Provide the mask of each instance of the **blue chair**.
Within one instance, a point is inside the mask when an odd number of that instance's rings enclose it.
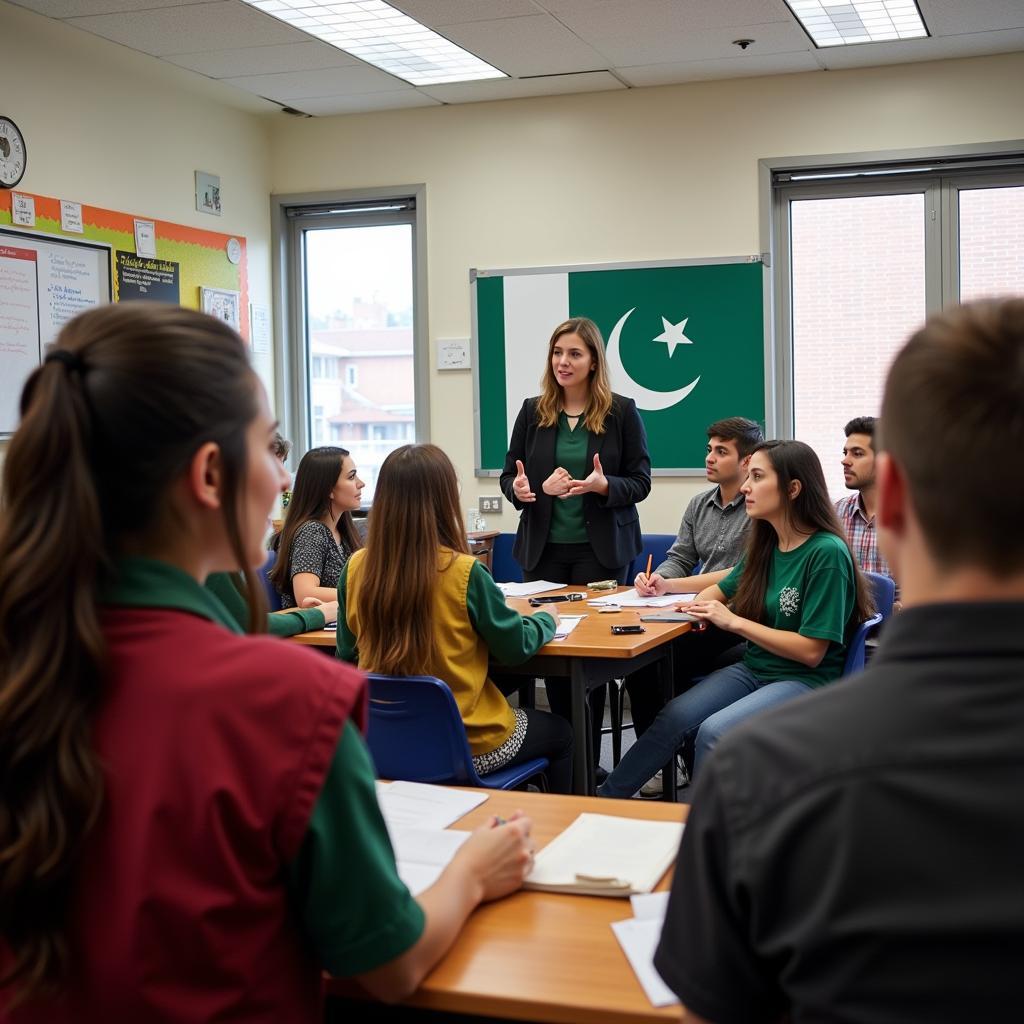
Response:
[[[504,768],[480,777],[475,771],[465,729],[453,694],[445,683],[433,676],[392,676],[370,673],[368,677],[370,697],[368,743],[379,777],[396,780],[502,789],[513,789],[536,777],[542,789],[547,789],[546,771],[550,762],[545,758],[535,758],[524,764]]]
[[[277,551],[270,550],[267,559],[259,571],[260,578],[266,597],[269,611],[278,611],[282,609],[282,599],[276,588],[269,578],[269,574],[276,563]]]
[[[883,621],[883,615],[877,612],[873,616],[861,623],[857,628],[849,644],[842,677],[850,675],[864,669],[866,641],[870,631]]]
[[[669,549],[677,538],[677,534],[664,534],[644,533],[642,537],[642,551],[634,560],[631,566],[628,581],[631,582],[639,572],[646,570],[648,555],[652,556],[652,572],[664,559]]]
[[[887,575],[864,571],[863,575],[867,579],[872,591],[876,610],[881,614],[883,621],[892,615],[895,598],[895,581]]]
[[[512,550],[515,538],[515,533],[501,533],[493,541],[491,566],[492,576],[496,582],[523,582],[522,568],[515,560],[512,555]]]

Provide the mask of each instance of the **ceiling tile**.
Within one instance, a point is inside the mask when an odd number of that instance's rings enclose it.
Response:
[[[153,9],[183,6],[204,1],[202,0],[11,0],[17,5],[50,17],[60,19]]]
[[[600,32],[613,32],[626,37],[645,34],[649,31],[678,33],[693,30],[795,20],[782,0],[641,0],[538,0],[539,5],[553,14],[575,31],[584,31],[591,27]]]
[[[819,49],[816,54],[819,62],[828,69],[848,69],[976,56],[1024,51],[1024,28],[936,38],[876,43]],[[1024,109],[1019,98],[1017,104]]]
[[[287,103],[307,97],[318,97],[393,91],[398,92],[403,91],[403,82],[375,68],[360,63],[352,66],[286,73],[235,77],[223,79],[230,84],[265,97]],[[413,91],[412,86],[405,85],[404,89]],[[291,104],[301,108],[301,103]]]
[[[66,23],[146,53],[159,56],[220,50],[239,47],[309,41],[308,36],[236,0],[221,1],[180,7],[68,19]]]
[[[425,25],[437,27],[469,22],[514,17],[524,15],[534,15],[538,13],[538,5],[530,0],[387,0],[395,7]]]
[[[549,75],[581,71],[605,70],[608,66],[607,59],[582,41],[552,17],[544,14],[461,24],[444,27],[443,35],[511,76]]]
[[[613,75],[606,71],[556,76],[547,76],[525,79],[505,79],[424,87],[418,90],[447,103],[459,103],[497,100],[625,89],[624,85]]]
[[[312,40],[307,42],[173,55],[164,58],[169,62],[213,78],[237,77],[357,65],[358,61],[348,53],[322,42]]]
[[[921,0],[920,5],[926,26],[933,35],[938,36],[978,32],[982,28],[988,31],[1024,27],[1024,2],[1020,0],[973,0],[967,4],[962,0]]]
[[[728,58],[656,64],[616,69],[619,76],[630,85],[641,87],[665,85],[702,80],[749,77],[763,75],[792,73],[823,70],[811,52],[797,52],[781,54],[754,55],[749,52]]]
[[[307,113],[317,116],[322,116],[441,105],[438,101],[411,88],[407,90],[353,95],[345,95],[309,98],[298,101],[297,107]]]

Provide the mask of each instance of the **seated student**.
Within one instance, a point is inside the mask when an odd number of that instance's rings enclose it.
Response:
[[[341,569],[353,552],[363,545],[351,513],[360,507],[363,482],[358,478],[356,468],[348,451],[339,447],[321,447],[309,450],[303,457],[296,473],[292,495],[283,527],[276,540],[277,560],[268,577],[281,595],[283,608],[302,607],[307,597],[333,602]]]
[[[394,675],[434,675],[449,685],[459,706],[477,773],[484,774],[540,756],[550,759],[549,780],[553,792],[571,792],[572,728],[561,716],[529,709],[513,709],[488,675],[489,655],[509,665],[524,662],[553,637],[558,615],[550,609],[527,617],[509,608],[486,568],[470,554],[460,513],[458,480],[449,458],[439,447],[425,444],[402,446],[387,456],[379,472],[366,547],[353,555],[343,570],[339,585],[338,656],[366,670]]]
[[[865,416],[852,419],[845,426],[846,443],[843,449],[843,466],[845,486],[854,493],[836,502],[835,508],[849,541],[854,556],[862,570],[892,576],[888,564],[878,549],[876,526],[877,491],[876,484],[876,461],[874,445],[876,417]]]
[[[1024,298],[954,307],[929,319],[896,356],[889,371],[882,405],[877,517],[881,547],[902,585],[904,611],[888,623],[877,656],[858,678],[756,718],[728,736],[703,768],[682,843],[655,967],[687,1007],[687,1022],[799,1020],[925,1024],[1019,1020],[1024,939],[1024,816],[1021,812],[1024,704],[1024,536],[1019,522],[1024,480],[1017,471],[1004,475],[998,501],[978,501],[991,487],[992,464],[977,453],[1019,451],[1024,447]]]
[[[696,495],[686,506],[676,539],[664,560],[649,577],[643,571],[634,578],[637,591],[644,596],[698,592],[724,579],[739,560],[748,531],[749,520],[740,487],[746,476],[750,455],[763,436],[758,423],[743,417],[730,417],[711,424],[707,429],[706,479],[715,486]],[[687,633],[676,642],[674,689],[677,695],[690,687],[694,676],[703,676],[722,664],[738,660],[742,653],[740,637],[710,625],[705,631]],[[629,676],[626,681],[636,736],[643,735],[664,703],[655,668],[649,667]],[[703,568],[699,575],[690,575],[699,562]]]
[[[267,632],[280,636],[290,636],[307,631],[322,629],[326,622],[337,620],[337,601],[333,600],[325,602],[309,596],[304,603],[304,607],[268,614],[266,620]],[[248,629],[250,616],[244,577],[241,572],[229,573],[211,573],[204,584],[221,602],[240,628]],[[284,465],[291,449],[291,442],[284,438],[279,432],[275,432],[271,445],[271,452]]]
[[[139,301],[105,306],[70,320],[22,393],[20,423],[3,465],[4,513],[0,520],[0,778],[0,1021],[37,1024],[237,1020],[261,1024],[321,1021],[321,969],[355,977],[372,995],[394,1001],[412,990],[448,948],[474,905],[517,889],[532,862],[526,819],[475,832],[435,886],[415,901],[399,879],[376,798],[370,761],[359,732],[367,705],[363,678],[342,663],[269,638],[243,636],[199,582],[212,571],[243,571],[250,586],[254,625],[264,618],[252,568],[262,563],[267,515],[288,477],[270,449],[275,426],[243,341],[224,322],[190,310]]]
[[[820,462],[811,448],[800,441],[766,441],[756,447],[750,459],[748,476],[741,489],[752,524],[743,558],[729,576],[700,593],[685,609],[700,619],[748,641],[742,662],[718,670],[667,704],[652,725],[628,752],[598,791],[601,796],[629,797],[688,740],[694,743],[694,776],[721,736],[744,719],[838,679],[843,672],[848,638],[858,622],[871,615],[871,600],[865,580],[856,567],[828,497]]]

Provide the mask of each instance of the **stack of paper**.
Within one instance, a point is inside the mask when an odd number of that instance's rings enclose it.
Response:
[[[586,614],[575,616],[560,616],[553,639],[558,640],[564,639],[577,627],[579,623]]]
[[[612,606],[624,608],[663,607],[669,607],[691,601],[695,595],[691,594],[669,594],[660,596],[644,597],[633,590],[593,599],[587,602],[592,606]]]
[[[496,584],[505,597],[528,597],[561,589],[566,585],[547,581],[534,581],[521,583],[509,582]]]
[[[675,859],[683,829],[682,823],[654,821],[588,813],[584,813],[536,855],[534,868],[525,883],[525,888],[575,894],[623,897],[652,890]]]
[[[653,959],[661,934],[669,896],[667,892],[633,895],[631,900],[635,917],[610,924],[613,931],[648,998],[655,1007],[667,1006],[679,1002],[675,995],[664,982],[654,967]]]

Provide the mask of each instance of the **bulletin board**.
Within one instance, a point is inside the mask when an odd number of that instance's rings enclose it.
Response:
[[[250,334],[246,242],[244,237],[180,225],[135,214],[64,202],[58,199],[25,192],[1,190],[0,199],[0,436],[11,433],[16,425],[18,397],[24,381],[64,322],[81,309],[111,301],[146,300],[173,302],[196,309],[205,307],[229,320],[246,340]],[[137,254],[137,221],[141,221],[140,232],[155,245],[155,256]],[[17,201],[21,211],[31,207],[33,224],[13,223],[12,204]],[[33,280],[39,293],[35,299],[29,292]],[[228,259],[229,246],[237,262]]]

